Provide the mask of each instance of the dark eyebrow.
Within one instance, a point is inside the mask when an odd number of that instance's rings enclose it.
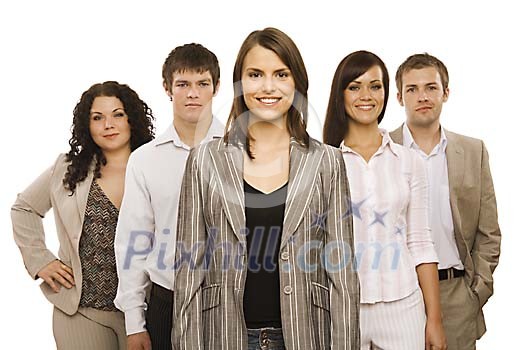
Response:
[[[125,109],[120,107],[116,108],[111,112],[113,113],[119,110],[123,110],[121,111],[125,112]],[[90,111],[90,114],[99,114],[103,115],[103,113],[98,111]]]
[[[377,79],[372,81],[371,82],[371,83],[382,82],[381,80]]]

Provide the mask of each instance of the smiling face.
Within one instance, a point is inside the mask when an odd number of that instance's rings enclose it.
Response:
[[[345,110],[348,116],[350,116],[351,123],[356,123],[366,125],[376,123],[379,115],[383,109],[385,97],[385,94],[382,79],[382,72],[380,66],[373,66],[362,75],[350,82],[344,91],[344,96]]]
[[[99,96],[93,100],[90,112],[89,130],[93,141],[101,148],[103,152],[107,152],[116,151],[125,148],[130,148],[130,141],[131,133],[127,115],[122,102],[117,97]]]
[[[250,111],[250,116],[265,121],[274,121],[285,117],[293,102],[295,91],[295,83],[290,70],[282,61],[276,53],[270,50],[257,45],[248,51],[244,60],[242,67],[242,76],[241,80],[244,100],[246,105]]]
[[[188,123],[196,124],[203,118],[211,118],[212,114],[212,99],[218,91],[218,82],[214,92],[212,77],[209,71],[200,73],[193,71],[185,71],[183,72],[177,72],[173,73],[173,81],[171,89],[166,88],[166,92],[172,100],[173,106],[173,111],[174,119],[178,119]]]
[[[449,92],[448,88],[444,89],[439,73],[433,66],[420,69],[413,69],[408,71],[402,75],[402,91],[397,93],[397,97],[400,104],[405,107],[408,126],[429,127],[439,123],[439,119],[441,112],[443,103],[447,101]]]

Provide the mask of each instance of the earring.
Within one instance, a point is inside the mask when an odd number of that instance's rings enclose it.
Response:
[[[173,98],[170,96],[169,98],[172,103],[173,99]]]

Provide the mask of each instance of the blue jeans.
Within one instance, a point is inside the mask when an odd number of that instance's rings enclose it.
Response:
[[[282,329],[278,328],[262,328],[258,329],[248,329],[248,350],[285,350],[284,341],[282,331]]]

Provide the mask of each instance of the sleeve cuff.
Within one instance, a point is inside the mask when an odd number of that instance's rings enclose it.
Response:
[[[433,246],[425,248],[420,248],[417,254],[414,254],[413,257],[415,264],[415,266],[417,266],[424,263],[439,263],[439,260]]]
[[[477,277],[474,278],[473,288],[472,286],[473,291],[477,296],[479,300],[480,304],[480,306],[483,306],[488,300],[492,294],[492,292],[486,285],[482,279],[477,276]]]
[[[34,261],[28,262],[27,266],[26,267],[28,272],[34,280],[38,279],[38,278],[37,274],[47,265],[55,260],[59,259],[52,253],[49,250],[45,249],[39,254],[33,254],[36,255],[40,255],[39,257],[34,259]]]
[[[141,308],[135,308],[137,309],[132,309],[125,312],[125,318],[126,334],[129,335],[138,333],[146,331],[145,310]]]

